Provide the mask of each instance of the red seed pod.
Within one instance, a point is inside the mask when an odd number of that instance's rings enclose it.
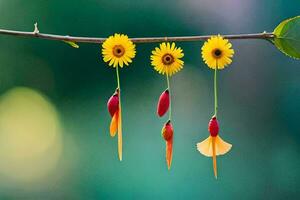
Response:
[[[209,122],[208,127],[208,131],[209,131],[211,136],[214,137],[216,137],[218,135],[219,131],[219,126],[216,116],[213,116]]]
[[[162,135],[165,140],[168,141],[172,140],[174,131],[173,132],[173,127],[170,120],[164,125],[164,126],[162,130]]]
[[[109,112],[111,116],[112,118],[113,116],[118,109],[119,107],[119,97],[118,88],[115,93],[111,96],[107,103],[107,107]]]
[[[167,112],[169,108],[170,102],[169,90],[167,88],[160,96],[157,107],[157,113],[159,117],[161,117]]]

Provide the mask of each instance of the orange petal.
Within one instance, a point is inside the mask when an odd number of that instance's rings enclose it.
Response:
[[[167,141],[166,142],[166,160],[169,171],[171,166],[172,161],[173,145],[173,137],[171,140]]]
[[[121,106],[119,109],[118,125],[118,150],[119,160],[122,161],[122,119],[121,110]]]
[[[200,153],[208,157],[211,157],[212,155],[212,138],[210,135],[208,138],[203,141],[199,143],[197,143],[197,148]]]
[[[230,151],[230,150],[232,147],[232,145],[228,143],[223,140],[222,139],[221,137],[217,136],[215,142],[216,140],[216,153],[217,157],[219,155],[223,155]]]
[[[114,114],[110,124],[110,135],[113,137],[116,135],[118,127],[118,121],[119,115],[119,111],[116,111],[115,114]]]
[[[197,148],[200,153],[208,157],[212,157],[213,159],[213,169],[215,177],[216,179],[217,177],[217,156],[226,154],[230,149],[231,149],[232,145],[226,142],[220,138],[218,134],[216,137],[209,136],[208,138],[203,141],[199,143],[197,143]]]
[[[215,138],[215,150],[216,156],[223,155],[225,154],[231,149],[232,145],[228,143],[221,139],[221,138],[219,135],[215,137],[210,136],[206,139],[203,141],[199,143],[197,143],[197,148],[200,153],[208,157],[212,157],[213,156],[212,145],[212,138]]]

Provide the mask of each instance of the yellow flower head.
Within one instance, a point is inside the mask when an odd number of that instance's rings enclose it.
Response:
[[[233,61],[230,59],[233,57],[234,51],[235,50],[231,49],[232,45],[228,40],[223,38],[223,37],[219,35],[217,36],[213,36],[205,42],[203,46],[202,47],[202,57],[204,61],[208,66],[209,67],[213,69],[222,69]]]
[[[183,67],[184,61],[180,60],[184,55],[181,48],[175,46],[175,43],[170,44],[169,42],[167,43],[161,43],[159,48],[157,47],[152,51],[151,60],[151,65],[155,67],[153,68],[161,74],[170,76],[181,70]]]
[[[118,66],[122,68],[124,64],[128,66],[132,61],[132,60],[135,56],[136,53],[135,46],[131,40],[129,39],[127,35],[121,34],[117,34],[116,32],[116,34],[106,39],[102,45],[102,53],[103,59],[105,62],[109,62],[109,66],[117,67]]]

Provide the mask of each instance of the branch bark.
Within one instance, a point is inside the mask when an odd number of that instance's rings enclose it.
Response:
[[[33,38],[37,38],[49,40],[66,41],[68,41],[80,43],[94,43],[98,44],[103,43],[106,39],[107,38],[93,37],[81,37],[65,35],[65,36],[61,35],[57,35],[44,33],[40,33],[37,27],[37,24],[35,24],[35,30],[32,32],[16,31],[14,30],[0,29],[0,35],[6,35],[26,37]],[[135,43],[150,43],[155,42],[178,41],[198,41],[205,40],[209,39],[212,35],[206,35],[202,36],[191,36],[169,37],[155,37],[133,38],[129,38]],[[269,39],[274,38],[274,34],[269,32],[264,32],[262,33],[244,34],[222,35],[224,38],[231,39]]]

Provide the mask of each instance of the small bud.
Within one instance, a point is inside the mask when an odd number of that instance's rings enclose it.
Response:
[[[118,109],[119,107],[119,94],[117,89],[116,91],[110,98],[107,103],[107,107],[109,112],[111,116],[112,118],[113,116]]]
[[[219,126],[216,116],[213,116],[209,122],[208,127],[208,131],[209,131],[211,136],[214,137],[218,135],[219,131]]]
[[[169,90],[168,89],[164,91],[160,96],[157,107],[157,114],[161,117],[167,112],[169,108],[170,102]]]
[[[170,141],[173,137],[173,132],[174,134],[173,127],[170,120],[168,121],[167,121],[162,129],[162,134],[163,138],[167,141]]]

